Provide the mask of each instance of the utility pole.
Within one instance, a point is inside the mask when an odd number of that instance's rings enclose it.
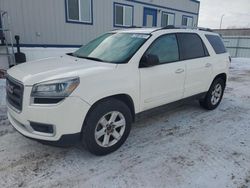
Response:
[[[224,13],[221,17],[220,24],[220,30],[222,27],[222,22],[225,15]]]

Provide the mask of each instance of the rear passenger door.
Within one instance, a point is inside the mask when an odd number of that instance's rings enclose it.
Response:
[[[207,49],[204,44],[201,38],[198,34],[194,33],[178,33],[177,36],[179,45],[180,53],[180,58],[184,63],[185,61],[186,69],[186,76],[184,90],[184,97],[188,97],[197,94],[207,91],[211,83],[212,71],[212,64],[210,61],[209,55]]]

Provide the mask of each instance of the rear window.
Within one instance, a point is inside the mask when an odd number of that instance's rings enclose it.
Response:
[[[203,42],[199,36],[197,34],[193,33],[178,33],[177,35],[179,46],[180,52],[180,56],[181,60],[186,60],[191,59],[204,57],[209,55],[206,48]]]
[[[205,35],[208,40],[213,48],[216,54],[220,54],[225,53],[227,52],[225,47],[220,37],[215,35]]]

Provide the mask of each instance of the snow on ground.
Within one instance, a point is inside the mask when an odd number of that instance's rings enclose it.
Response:
[[[250,66],[250,60],[244,59],[234,59],[230,71],[230,76],[224,99],[218,109],[211,111],[207,111],[200,108],[197,102],[187,102],[181,105],[165,106],[140,115],[134,124],[130,135],[127,141],[118,151],[103,157],[92,156],[79,145],[69,148],[58,148],[44,145],[28,139],[13,130],[6,117],[6,109],[2,105],[0,112],[0,187],[126,187],[137,187],[202,188],[233,187],[245,188],[250,186]]]

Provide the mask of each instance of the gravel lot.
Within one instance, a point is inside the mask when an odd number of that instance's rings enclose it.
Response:
[[[0,113],[0,187],[118,187],[159,187],[180,188],[185,187],[196,188],[221,188],[228,187],[245,188],[250,186],[250,65],[249,59],[234,59],[230,71],[229,81],[224,98],[219,108],[213,111],[207,111],[200,108],[197,102],[190,102],[171,107],[162,107],[139,116],[134,124],[130,135],[124,146],[114,153],[103,157],[96,157],[87,152],[79,145],[69,148],[59,148],[43,145],[25,138],[15,131],[8,122],[6,115],[6,109],[2,98]],[[4,99],[3,91],[0,95]]]

